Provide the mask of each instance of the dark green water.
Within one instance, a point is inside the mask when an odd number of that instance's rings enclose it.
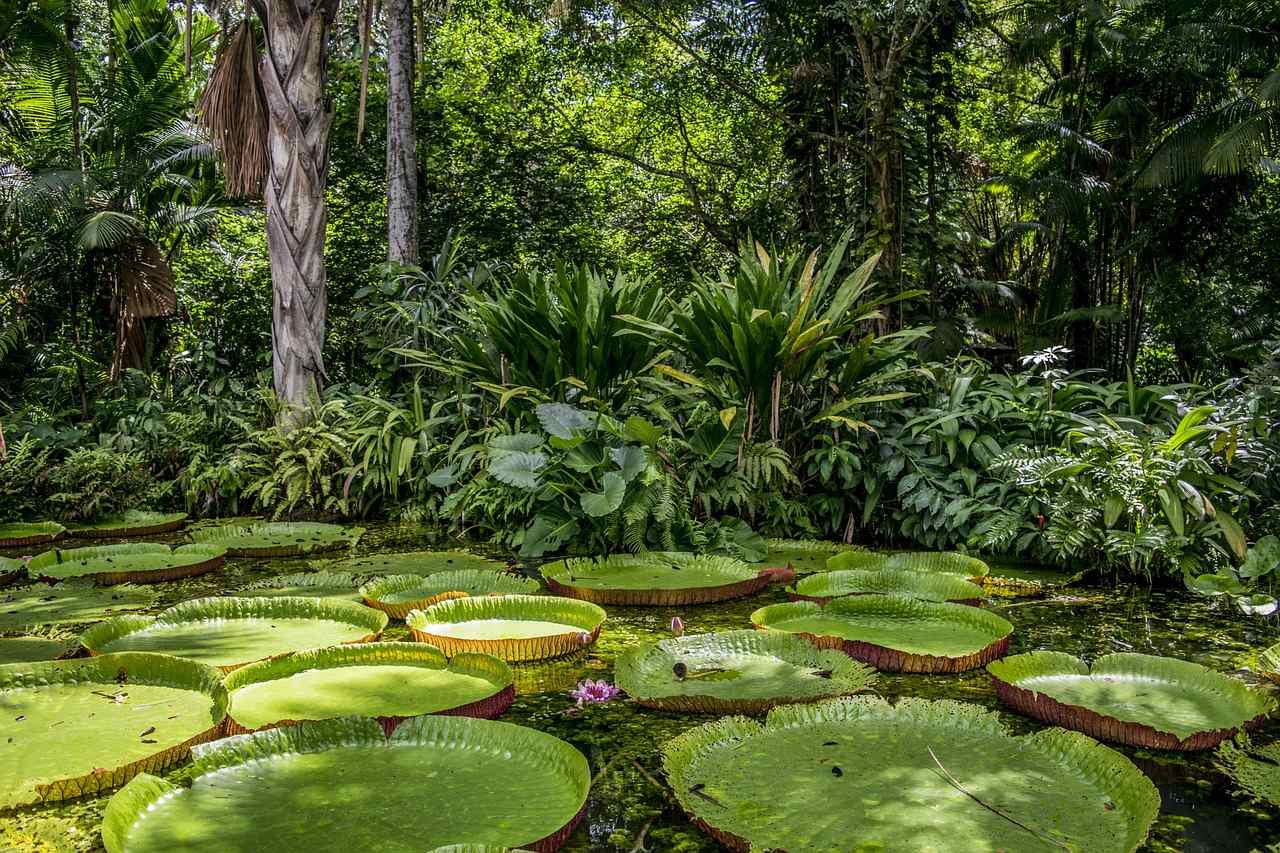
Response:
[[[570,660],[516,667],[518,700],[504,719],[550,732],[574,744],[589,758],[595,777],[587,818],[565,849],[572,851],[713,851],[719,848],[687,822],[671,802],[660,778],[659,744],[708,718],[658,713],[621,701],[576,712],[568,691],[583,678],[612,678],[612,660],[626,647],[668,636],[671,617],[681,615],[688,634],[750,626],[748,615],[761,605],[786,599],[777,587],[756,596],[725,604],[680,608],[612,608],[599,642],[586,653]],[[1016,626],[1011,653],[1051,647],[1090,659],[1111,652],[1132,651],[1179,657],[1250,678],[1245,670],[1256,653],[1280,638],[1276,621],[1249,619],[1179,591],[1071,587],[1043,600],[1007,600],[999,611]],[[1195,852],[1280,849],[1280,813],[1253,806],[1232,793],[1229,781],[1214,769],[1211,753],[1191,757],[1121,748],[1158,785],[1164,805],[1145,850]],[[0,851],[79,851],[99,849],[98,826],[107,797],[27,811],[0,820]],[[960,699],[992,708],[1000,707],[983,669],[955,676],[884,675],[878,684],[881,695]],[[160,586],[162,606],[205,595],[224,594],[256,579],[305,568],[304,560],[232,560],[220,574]],[[360,544],[359,554],[449,545],[414,527],[375,525]],[[1012,731],[1029,733],[1037,724],[1006,712],[1002,717]],[[1280,721],[1273,720],[1258,734],[1261,739],[1280,738]],[[407,634],[402,623],[393,623],[385,638],[398,640]]]

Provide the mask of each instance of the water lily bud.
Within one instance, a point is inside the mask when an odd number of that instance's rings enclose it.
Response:
[[[685,628],[683,621],[679,616],[676,616],[671,619],[670,628],[671,632],[675,637],[679,637],[683,636]]]

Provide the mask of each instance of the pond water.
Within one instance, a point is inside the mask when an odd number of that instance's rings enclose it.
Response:
[[[595,777],[586,820],[564,849],[571,851],[712,851],[720,848],[685,819],[662,785],[658,747],[663,741],[709,718],[654,712],[621,700],[576,711],[568,692],[583,678],[612,680],[612,662],[625,648],[670,636],[671,618],[681,616],[689,634],[750,626],[749,614],[760,605],[786,600],[779,587],[773,587],[758,595],[728,603],[678,608],[611,608],[599,642],[577,658],[517,667],[517,701],[503,719],[549,732],[572,743],[588,757]],[[1180,657],[1250,679],[1247,668],[1256,652],[1280,638],[1274,621],[1250,620],[1179,591],[1079,585],[1062,589],[1045,599],[1004,599],[996,609],[1016,626],[1010,653],[1053,648],[1090,659],[1111,652],[1131,651]],[[1243,851],[1268,848],[1280,841],[1280,813],[1255,806],[1232,794],[1228,780],[1214,768],[1211,753],[1186,756],[1120,747],[1159,787],[1163,807],[1145,851]],[[34,809],[0,818],[0,850],[53,852],[100,850],[99,825],[107,797]],[[229,560],[223,572],[159,586],[161,607],[199,596],[225,594],[255,580],[306,568],[303,559]],[[994,709],[1000,706],[984,670],[957,675],[881,675],[877,690],[886,697],[911,696],[960,699]],[[358,549],[359,554],[456,546],[414,526],[373,525]],[[1006,711],[1001,715],[1009,729],[1022,734],[1039,725]],[[1259,734],[1264,739],[1280,738],[1280,721],[1271,720]],[[388,639],[407,639],[404,623],[393,622],[384,636]]]

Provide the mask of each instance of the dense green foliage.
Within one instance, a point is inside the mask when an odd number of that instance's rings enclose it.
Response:
[[[703,548],[756,557],[766,536],[817,537],[927,548],[967,548],[1152,577],[1170,576],[1265,612],[1276,574],[1275,541],[1262,538],[1280,519],[1280,303],[1270,271],[1279,266],[1280,15],[1256,1],[1028,2],[556,3],[469,0],[421,9],[417,99],[420,244],[440,248],[416,268],[385,265],[384,63],[375,27],[363,141],[357,145],[360,40],[354,7],[341,11],[329,64],[334,117],[328,185],[329,385],[304,424],[281,424],[263,372],[270,359],[271,290],[262,209],[226,199],[193,112],[223,20],[197,3],[188,76],[181,17],[156,0],[119,1],[25,0],[0,25],[0,519],[88,520],[134,507],[290,518],[386,516],[436,523],[541,556],[559,552]]]

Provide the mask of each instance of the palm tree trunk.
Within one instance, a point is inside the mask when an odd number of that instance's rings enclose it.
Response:
[[[294,414],[320,391],[325,375],[323,358],[327,305],[326,276],[324,257],[326,214],[324,191],[328,161],[328,140],[332,117],[325,98],[328,33],[340,0],[266,0],[266,51],[260,67],[268,111],[267,145],[269,165],[264,191],[267,219],[267,233],[273,285],[273,376],[276,394]]]
[[[386,166],[388,186],[388,213],[389,261],[415,265],[418,261],[417,216],[417,181],[413,101],[415,52],[413,0],[386,0],[388,39],[387,51],[388,73]]]

